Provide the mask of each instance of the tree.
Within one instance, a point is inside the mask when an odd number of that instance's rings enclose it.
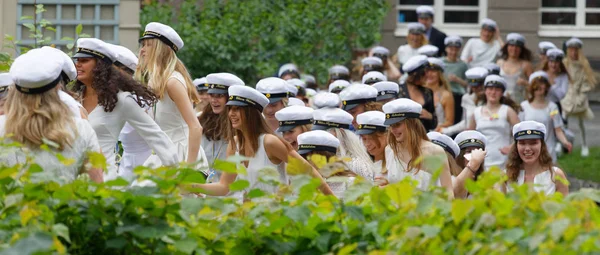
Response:
[[[315,75],[320,82],[326,81],[328,68],[335,64],[350,65],[353,50],[372,46],[381,40],[380,28],[388,8],[386,0],[365,1],[361,0],[281,0],[277,1],[251,0],[207,0],[200,4],[195,0],[183,0],[179,6],[154,2],[143,7],[141,15],[141,22],[143,26],[150,22],[160,22],[172,26],[184,40],[185,45],[178,55],[187,66],[192,76],[199,77],[216,72],[230,72],[239,76],[248,83],[252,84],[262,77],[274,76],[281,64],[292,62],[297,64],[304,72]]]

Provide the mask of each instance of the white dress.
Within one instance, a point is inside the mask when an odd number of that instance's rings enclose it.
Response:
[[[117,178],[116,154],[115,147],[117,143],[119,135],[125,124],[127,122],[143,137],[146,142],[150,146],[165,165],[176,165],[179,161],[177,156],[175,147],[168,137],[144,110],[143,108],[139,106],[131,94],[132,93],[120,91],[117,94],[118,100],[112,112],[105,112],[103,106],[97,105],[87,118],[97,135],[100,146],[107,162],[108,173],[105,174],[105,181]]]
[[[405,44],[405,45],[400,46],[397,51],[398,62],[402,65],[408,61],[411,57],[419,55],[418,50],[418,48],[412,48],[409,44]]]
[[[486,170],[493,166],[497,166],[501,169],[504,169],[507,159],[507,155],[503,155],[500,150],[502,148],[511,144],[512,140],[512,132],[510,124],[508,120],[507,112],[509,107],[506,105],[502,105],[498,111],[497,116],[492,117],[488,116],[483,116],[482,111],[484,106],[476,107],[474,111],[474,117],[476,124],[476,130],[485,135],[488,141],[486,148],[487,154],[485,160],[485,168]]]
[[[250,184],[249,188],[246,189],[246,192],[257,188],[261,190],[267,194],[273,194],[277,192],[277,186],[270,185],[266,183],[260,181],[261,174],[261,170],[267,168],[275,169],[278,173],[279,181],[285,184],[288,184],[288,177],[285,168],[286,163],[282,162],[277,165],[271,162],[271,160],[269,159],[266,151],[264,145],[265,134],[261,134],[258,139],[258,150],[253,157],[249,160],[248,165],[246,168],[247,173],[246,175],[238,174],[237,179],[243,180],[247,180]]]
[[[121,131],[119,139],[123,148],[123,153],[119,165],[118,176],[122,177],[131,182],[134,178],[133,168],[143,165],[144,163],[152,153],[151,149],[146,142],[132,126],[127,122]]]
[[[100,146],[95,133],[88,121],[78,118],[74,118],[76,130],[73,130],[72,134],[77,134],[72,147],[66,148],[60,152],[53,150],[51,152],[39,149],[30,149],[30,153],[26,154],[21,148],[9,147],[4,148],[2,154],[0,154],[0,163],[12,166],[18,163],[26,163],[26,155],[32,156],[35,162],[41,166],[46,173],[50,176],[56,177],[59,182],[65,183],[70,182],[76,179],[80,172],[84,163],[87,158],[87,152],[100,152]],[[75,159],[74,163],[69,165],[65,165],[59,161],[54,153],[58,152],[67,159]],[[5,126],[6,118],[4,115],[0,117],[0,136],[4,138],[5,132]]]
[[[80,103],[67,93],[59,89],[58,93],[59,97],[63,103],[65,103],[75,118],[81,119],[80,107],[82,107]]]
[[[556,173],[556,168],[554,167],[551,169],[538,174],[534,177],[533,184],[533,188],[535,192],[542,192],[548,195],[553,195],[556,191],[556,185],[553,177]],[[525,171],[521,169],[517,178],[517,185],[524,185],[525,175]],[[507,189],[508,193],[513,191],[512,187],[508,184]]]
[[[188,157],[189,135],[189,129],[177,106],[173,100],[169,97],[168,93],[164,93],[163,98],[157,102],[153,110],[154,119],[162,131],[164,131],[173,143],[175,145],[176,151],[179,161],[186,161]],[[178,72],[174,72],[169,79],[174,79],[178,80],[180,85],[185,87],[185,80],[182,74]],[[207,164],[206,157],[201,145],[197,157],[197,161],[202,159],[204,164]],[[192,104],[190,100],[190,105]]]
[[[427,190],[431,186],[433,177],[431,173],[421,169],[414,169],[409,172],[405,171],[408,169],[408,164],[400,160],[394,156],[393,150],[390,149],[388,152],[386,149],[386,163],[388,171],[388,183],[391,184],[399,182],[406,178],[411,178],[417,181],[417,188],[424,191]],[[441,186],[440,183],[439,177],[432,185]]]
[[[225,160],[227,156],[226,154],[228,143],[229,142],[223,139],[219,140],[211,140],[207,139],[203,133],[201,141],[201,146],[205,153],[210,170],[207,180],[208,183],[218,182],[220,178],[221,172],[216,170],[212,169],[213,164],[216,159]]]
[[[520,104],[523,111],[519,113],[519,119],[522,121],[530,120],[540,122],[546,126],[546,134],[545,138],[546,146],[551,156],[554,163],[556,163],[557,158],[556,151],[553,149],[559,141],[555,133],[555,128],[562,127],[563,125],[562,117],[560,116],[557,105],[553,102],[549,102],[544,108],[540,109],[534,108],[528,101],[524,101]]]

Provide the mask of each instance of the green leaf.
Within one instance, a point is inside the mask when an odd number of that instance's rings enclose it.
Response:
[[[28,28],[30,32],[35,32],[36,30],[35,26],[33,25],[35,24],[29,23],[25,23],[22,25]]]
[[[76,27],[75,33],[77,34],[75,35],[81,36],[82,30],[83,30],[83,26],[82,24],[78,24]]]
[[[311,214],[311,212],[306,206],[302,205],[301,206],[291,207],[284,211],[284,215],[288,217],[294,221],[298,223],[302,223],[306,222],[309,218]]]
[[[563,218],[563,219],[556,220],[550,224],[551,232],[551,236],[554,240],[558,240],[563,234],[569,225],[571,221],[567,218]]]
[[[441,229],[440,228],[440,227],[429,225],[423,225],[421,228],[422,232],[426,238],[432,238],[438,235]]]
[[[355,251],[358,246],[358,243],[354,243],[343,247],[337,254],[338,255],[346,255],[351,254]]]
[[[105,185],[109,187],[116,187],[129,186],[130,183],[124,179],[120,177],[119,178],[105,182]]]
[[[9,248],[2,251],[0,254],[10,254],[27,255],[50,251],[53,245],[53,241],[51,236],[45,233],[40,232],[36,232],[24,238],[20,239]]]
[[[247,197],[250,199],[261,197],[265,195],[265,194],[262,190],[258,189],[253,189],[248,192]]]
[[[71,243],[70,237],[69,235],[69,231],[68,227],[61,223],[60,223],[53,225],[52,230],[53,233],[58,236],[63,238],[64,239],[69,243]]]
[[[525,233],[523,229],[519,228],[514,228],[510,229],[504,230],[499,231],[500,235],[504,241],[508,242],[509,243],[514,243],[522,238]]]
[[[251,185],[250,184],[247,180],[238,180],[233,183],[229,185],[229,188],[231,192],[234,192],[246,189],[247,188]]]
[[[118,238],[111,239],[106,241],[106,246],[107,248],[122,249],[127,243],[127,242],[124,238],[120,237]]]
[[[22,16],[21,15],[20,20],[33,20],[33,16]]]
[[[191,238],[187,238],[185,239],[176,241],[174,245],[177,250],[186,254],[191,254],[198,245],[198,242],[195,240]]]
[[[454,223],[457,224],[461,223],[464,218],[469,214],[473,207],[472,200],[462,200],[458,199],[452,201],[452,206],[451,213]]]

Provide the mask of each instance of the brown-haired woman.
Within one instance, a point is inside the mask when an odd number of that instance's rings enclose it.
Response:
[[[570,152],[572,148],[572,144],[568,141],[562,128],[563,124],[557,105],[547,99],[550,87],[549,78],[547,74],[543,71],[537,71],[530,76],[528,90],[528,99],[520,104],[523,111],[519,113],[519,119],[524,121],[527,120],[531,120],[539,122],[543,124],[547,127],[547,134],[545,140],[545,142],[548,147],[553,162],[556,162],[557,157],[555,148],[559,141]]]
[[[96,182],[103,182],[102,169],[92,168],[87,169],[88,152],[101,152],[96,134],[88,121],[74,117],[67,105],[62,102],[58,92],[63,85],[62,74],[63,59],[59,54],[39,49],[34,49],[16,58],[10,69],[11,80],[15,82],[7,92],[5,110],[6,115],[0,116],[0,137],[4,137],[8,140],[22,144],[23,148],[5,148],[0,158],[0,162],[7,165],[23,164],[28,163],[27,158],[31,157],[34,162],[42,166],[45,173],[55,178],[59,182],[70,182],[76,179],[79,174],[88,173],[91,179]],[[66,165],[56,156],[57,152],[65,158],[76,160],[73,164]],[[47,149],[39,148],[43,145],[47,145]],[[25,153],[23,149],[28,149],[30,153]]]
[[[564,54],[562,50],[553,48],[546,51],[545,55],[547,60],[543,62],[542,70],[546,72],[548,76],[551,86],[548,95],[548,100],[554,103],[558,106],[559,111],[562,117],[562,107],[560,102],[565,96],[568,90],[571,78],[563,62]]]
[[[375,180],[379,182],[386,177],[388,172],[386,166],[386,156],[392,157],[393,152],[390,147],[387,146],[387,141],[388,137],[386,124],[384,126],[385,118],[385,114],[381,111],[367,111],[357,116],[356,120],[358,124],[356,134],[360,136],[362,142],[373,161],[375,168]]]
[[[219,171],[215,171],[212,167],[216,159],[226,160],[226,151],[228,144],[228,140],[230,129],[227,118],[226,104],[228,97],[228,87],[236,85],[244,85],[244,82],[238,77],[229,73],[213,73],[206,76],[208,87],[207,94],[209,99],[209,103],[204,109],[198,119],[201,125],[204,127],[202,137],[201,144],[207,158],[210,171],[206,182],[218,182],[221,174]]]
[[[559,192],[566,196],[569,192],[568,185],[559,180],[556,180],[557,175],[566,181],[566,174],[559,168],[553,166],[552,160],[543,138],[547,135],[545,126],[541,123],[533,121],[524,121],[514,126],[513,130],[513,134],[515,141],[511,147],[508,161],[506,167],[506,173],[508,177],[506,190],[512,191],[511,183],[515,183],[521,185],[525,183],[529,183],[533,184],[533,190],[537,192],[543,192],[548,195]]]
[[[276,112],[275,116],[279,122],[279,127],[276,132],[282,133],[282,137],[295,149],[293,150],[298,150],[298,144],[297,137],[301,134],[309,131],[312,129],[313,115],[313,109],[309,107],[297,105],[293,105],[285,108]]]
[[[531,63],[532,57],[531,51],[525,47],[525,38],[521,35],[517,33],[508,33],[506,43],[501,50],[501,58],[496,62],[501,68],[500,76],[504,78],[506,82],[506,94],[517,102],[525,101],[525,91],[528,84],[527,80],[529,76],[534,71]]]
[[[449,198],[453,198],[453,191],[451,177],[448,163],[445,159],[441,166],[441,173],[438,180],[432,180],[434,173],[439,170],[425,164],[426,160],[421,160],[422,157],[433,157],[446,158],[444,149],[430,142],[428,138],[424,127],[418,118],[422,109],[421,105],[409,99],[402,98],[387,103],[382,107],[386,116],[386,120],[384,124],[389,125],[388,143],[394,153],[394,158],[386,158],[388,170],[388,182],[393,183],[397,182],[407,177],[417,180],[419,189],[426,190],[432,185],[438,185],[444,188],[448,193]]]
[[[197,119],[193,104],[199,102],[199,97],[192,80],[183,62],[179,60],[176,54],[183,46],[183,42],[175,30],[168,26],[157,22],[152,22],[147,25],[143,36],[139,39],[142,46],[140,50],[138,67],[135,74],[136,79],[151,88],[156,95],[157,101],[152,111],[155,120],[158,125],[168,136],[175,145],[179,160],[191,163],[201,160],[202,164],[206,164],[206,157],[200,145],[202,133],[202,127]]]
[[[377,89],[369,85],[359,84],[355,84],[357,85],[352,85],[344,89],[339,95],[342,102],[342,109],[350,113],[353,117],[352,126],[353,124],[354,130],[358,128],[357,120],[356,119],[358,115],[367,111],[381,111],[381,104],[376,101],[378,93]]]
[[[460,152],[456,158],[456,163],[461,171],[457,172],[452,172],[453,177],[454,196],[460,198],[464,198],[468,196],[468,192],[465,188],[465,183],[467,179],[477,180],[478,176],[484,172],[484,162],[486,154],[485,148],[487,143],[486,137],[478,131],[470,130],[461,132],[457,135],[454,141],[458,146],[460,150]]]
[[[145,111],[142,107],[155,104],[156,98],[153,93],[130,76],[123,73],[112,63],[114,58],[108,47],[103,41],[93,38],[82,38],[77,41],[78,52],[74,56],[78,75],[74,89],[79,95],[82,104],[89,114],[88,119],[96,133],[103,153],[107,161],[108,172],[104,180],[117,178],[116,153],[114,147],[117,143],[119,135],[125,124],[129,123],[144,139],[160,159],[164,165],[173,165],[178,163],[175,147],[169,138]]]
[[[233,129],[228,138],[229,142],[227,149],[227,156],[238,154],[251,159],[245,162],[247,175],[239,177],[250,182],[250,189],[257,188],[272,194],[277,191],[277,187],[260,182],[260,170],[266,168],[277,169],[281,183],[288,184],[287,175],[285,171],[285,165],[290,157],[298,159],[303,159],[290,145],[281,138],[277,137],[267,124],[262,116],[262,111],[269,101],[264,95],[252,88],[245,86],[232,86],[228,89],[229,95],[229,101],[227,102],[228,122]],[[193,185],[204,190],[208,195],[223,196],[229,194],[229,185],[235,181],[238,176],[238,173],[222,173],[220,181],[216,183]],[[320,187],[321,191],[326,194],[332,194],[331,190],[314,167],[311,175],[321,179],[322,183]]]

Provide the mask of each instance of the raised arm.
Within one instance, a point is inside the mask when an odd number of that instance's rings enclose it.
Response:
[[[188,126],[189,130],[187,161],[189,163],[193,163],[197,161],[198,153],[200,149],[200,145],[202,133],[202,128],[195,114],[192,103],[189,98],[187,92],[185,85],[176,79],[168,79],[167,86],[167,92],[169,96],[175,103],[181,115]]]

